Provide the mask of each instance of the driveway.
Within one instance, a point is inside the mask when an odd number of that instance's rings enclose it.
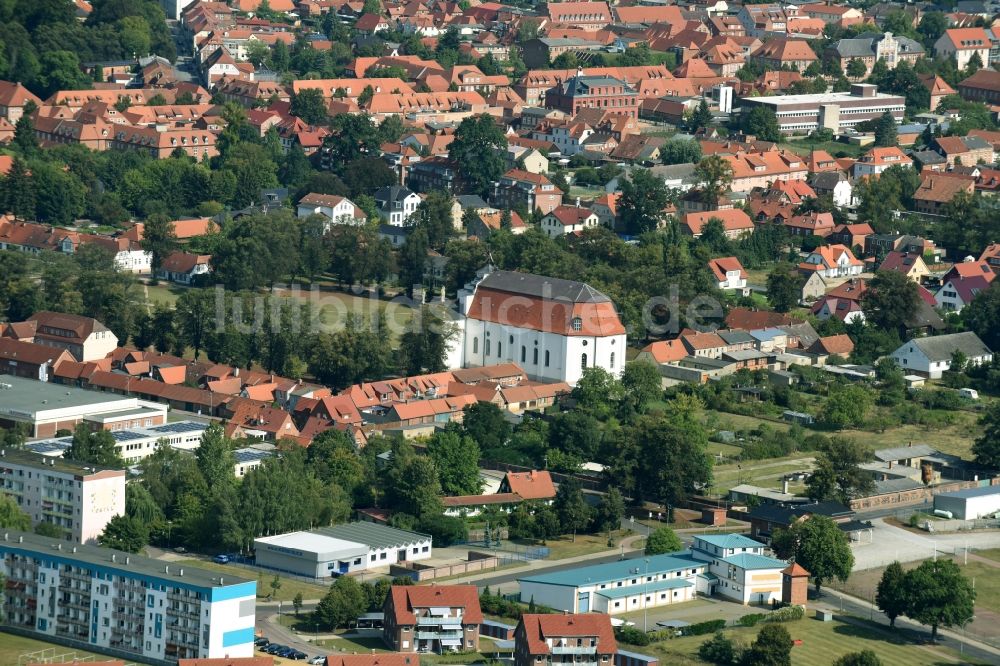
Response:
[[[966,547],[974,550],[994,548],[1000,548],[1000,531],[994,530],[988,531],[945,533],[917,533],[885,523],[882,518],[872,520],[873,530],[871,544],[867,540],[867,536],[862,534],[862,542],[853,544],[853,550],[855,557],[855,571],[885,566],[895,560],[905,562],[933,558],[935,553],[952,554],[961,554]]]

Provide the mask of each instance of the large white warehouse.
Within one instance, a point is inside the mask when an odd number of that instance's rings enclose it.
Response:
[[[982,518],[1000,512],[1000,486],[986,486],[939,494],[934,497],[934,510],[950,511],[955,519],[970,520]]]
[[[256,563],[260,566],[316,578],[324,578],[367,569],[379,568],[402,562],[431,558],[432,552],[432,541],[430,536],[367,522],[356,522],[334,526],[255,539]]]

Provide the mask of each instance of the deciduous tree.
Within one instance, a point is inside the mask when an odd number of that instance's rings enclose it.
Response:
[[[906,614],[909,605],[909,601],[906,587],[904,570],[898,561],[894,561],[887,566],[877,586],[875,601],[878,608],[889,618],[890,628],[894,628],[897,617]]]
[[[683,544],[680,539],[671,528],[664,526],[653,531],[649,536],[646,542],[644,551],[646,555],[656,555],[677,552],[683,549]]]
[[[973,618],[976,592],[955,562],[942,558],[935,561],[927,560],[914,569],[905,574],[904,583],[908,599],[907,616],[916,621],[931,626],[931,641],[936,642],[939,627],[963,626]]]
[[[457,163],[461,175],[469,190],[485,198],[490,193],[494,182],[498,181],[504,172],[504,156],[507,146],[507,140],[502,129],[490,115],[483,114],[462,120],[455,132],[455,138],[449,147],[449,157]]]

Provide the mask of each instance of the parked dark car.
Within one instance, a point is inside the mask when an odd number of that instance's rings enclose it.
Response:
[[[300,660],[305,660],[308,658],[307,654],[297,650],[294,650],[291,654],[287,655],[287,658],[297,661]]]
[[[257,637],[254,642],[255,647],[263,648],[269,645],[270,641],[265,637]]]
[[[288,648],[287,647],[279,644],[275,644],[271,643],[263,651],[268,654],[276,654],[281,651]]]

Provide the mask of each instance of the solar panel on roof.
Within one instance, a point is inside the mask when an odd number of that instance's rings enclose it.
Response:
[[[29,443],[25,445],[25,448],[30,451],[43,454],[59,451],[63,451],[69,448],[69,443],[53,442],[37,442],[35,443]]]
[[[207,425],[191,422],[173,422],[147,428],[148,430],[156,432],[163,432],[178,433],[189,432],[206,429]]]
[[[132,431],[112,431],[112,436],[116,442],[125,442],[148,437],[144,434]]]
[[[252,462],[257,460],[261,460],[272,455],[268,452],[260,451],[236,450],[238,451],[234,451],[234,456],[237,463],[241,463]]]

